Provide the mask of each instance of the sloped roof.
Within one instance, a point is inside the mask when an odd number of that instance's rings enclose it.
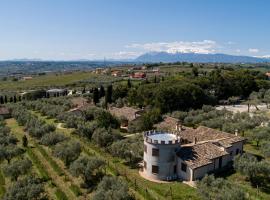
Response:
[[[113,107],[110,108],[109,111],[112,115],[114,115],[119,118],[123,116],[123,117],[127,118],[128,121],[132,121],[136,119],[135,115],[140,115],[138,114],[142,111],[139,109],[138,109],[130,107],[125,106],[121,108]]]
[[[223,156],[228,155],[228,154],[223,148],[219,147],[211,142],[204,142],[206,143],[201,143],[199,144],[182,146],[180,150],[176,153],[189,167],[193,169],[206,165],[211,164],[213,159]]]
[[[191,142],[196,138],[197,142],[213,140],[219,140],[231,138],[235,138],[237,137],[237,140],[241,141],[245,139],[241,137],[236,136],[233,134],[228,133],[214,129],[203,126],[200,126],[196,129],[184,128],[184,130],[179,132],[180,137],[187,140]]]
[[[179,120],[175,118],[167,116],[166,116],[162,119],[164,120],[159,123],[154,125],[154,127],[160,130],[165,130],[169,131],[170,129],[170,131],[175,130],[177,125],[179,122]]]

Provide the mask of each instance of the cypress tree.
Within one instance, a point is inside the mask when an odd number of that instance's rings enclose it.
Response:
[[[95,105],[99,102],[99,92],[97,88],[95,88],[93,92],[93,101]]]
[[[14,103],[18,102],[17,101],[17,97],[15,95],[13,99]]]
[[[112,85],[109,85],[107,88],[105,99],[106,102],[108,103],[112,103]]]
[[[8,102],[7,97],[5,94],[4,103],[7,103]]]
[[[127,84],[128,88],[131,88],[132,86],[131,81],[132,80],[128,79]]]
[[[103,86],[101,84],[99,92],[99,97],[104,97],[105,95],[105,91]]]
[[[25,134],[22,139],[23,146],[26,147],[28,146],[28,140]]]
[[[9,102],[13,102],[13,97],[10,97],[10,98]]]
[[[85,94],[86,92],[85,86],[82,91],[82,94]]]
[[[0,98],[0,103],[3,104],[4,104],[4,100],[2,95]]]

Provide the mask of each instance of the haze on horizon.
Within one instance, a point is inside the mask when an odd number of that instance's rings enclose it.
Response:
[[[150,51],[209,53],[223,53],[235,55],[244,55],[260,57],[270,57],[270,29],[268,25],[270,17],[270,1],[264,0],[259,1],[253,0],[218,0],[142,0],[118,0],[114,1],[106,0],[78,0],[74,1],[70,0],[1,0],[0,11],[0,60],[5,60],[19,58],[37,58],[47,60],[65,60],[86,59],[91,60],[107,58],[112,59],[130,59]]]

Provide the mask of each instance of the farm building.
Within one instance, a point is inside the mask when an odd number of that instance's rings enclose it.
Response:
[[[206,174],[221,170],[228,166],[232,163],[234,156],[243,152],[243,146],[245,139],[236,135],[227,133],[209,128],[201,126],[196,129],[177,126],[175,132],[149,131],[144,133],[144,165],[142,173],[143,176],[152,180],[163,180],[168,181],[177,179],[185,181],[194,181],[203,178]]]
[[[46,96],[48,97],[52,97],[63,96],[67,95],[68,91],[65,89],[51,89],[46,91]]]
[[[137,79],[142,79],[146,78],[146,73],[142,72],[136,72],[130,76],[130,78]]]

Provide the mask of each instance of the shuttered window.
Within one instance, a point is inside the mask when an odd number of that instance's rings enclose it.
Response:
[[[185,172],[187,171],[187,165],[185,163],[181,163],[181,170]]]
[[[154,165],[152,165],[152,173],[154,174],[158,174],[159,172],[159,167]]]
[[[152,149],[152,156],[159,156],[159,149],[153,148]]]

